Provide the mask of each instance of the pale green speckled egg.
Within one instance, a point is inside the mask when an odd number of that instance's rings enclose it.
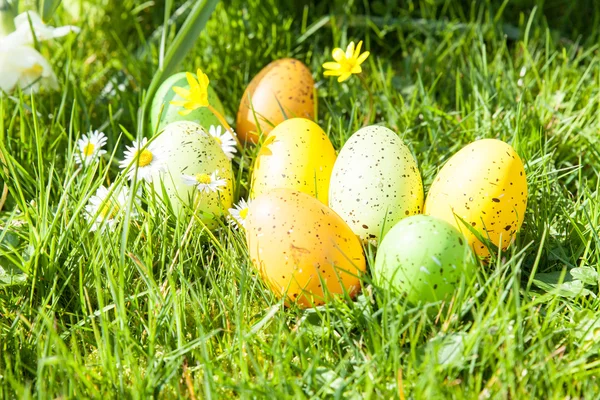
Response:
[[[169,200],[175,214],[180,214],[186,205],[190,206],[194,205],[207,227],[214,228],[217,224],[217,218],[226,214],[228,209],[232,206],[233,197],[232,164],[222,150],[219,144],[199,125],[193,122],[182,121],[168,124],[154,141],[155,145],[164,152],[166,172],[156,172],[153,178],[154,188],[158,196],[164,200]],[[210,175],[217,170],[217,177],[225,180],[226,184],[216,191],[212,192],[201,192],[184,181],[183,175],[192,176],[199,174]]]
[[[375,282],[383,287],[405,294],[408,301],[414,304],[431,302],[448,299],[460,288],[462,279],[467,287],[471,286],[474,278],[476,265],[473,254],[465,237],[453,226],[442,219],[423,215],[417,215],[403,219],[390,230],[380,244],[372,271]]]
[[[156,92],[152,102],[150,118],[150,132],[159,131],[172,122],[183,121],[189,121],[198,123],[207,130],[213,125],[217,127],[221,125],[217,117],[206,107],[199,108],[184,116],[179,114],[183,107],[171,105],[171,101],[179,101],[184,100],[173,91],[174,86],[182,87],[189,90],[189,85],[186,79],[186,73],[182,72],[173,75],[164,81]],[[224,115],[224,109],[222,104],[213,88],[209,84],[208,89],[208,101],[217,111]]]
[[[341,216],[356,234],[364,240],[378,240],[393,226],[403,218],[422,212],[424,194],[420,173],[416,162],[409,149],[394,131],[382,126],[368,126],[359,130],[350,137],[340,152],[333,168],[329,190],[329,206]]]

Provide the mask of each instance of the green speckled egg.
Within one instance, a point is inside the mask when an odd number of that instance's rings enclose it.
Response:
[[[173,75],[163,82],[157,91],[152,102],[151,111],[151,132],[155,132],[158,124],[158,132],[167,125],[173,122],[180,121],[190,121],[198,123],[208,131],[211,125],[219,126],[220,122],[208,108],[200,108],[193,111],[184,117],[178,113],[183,109],[177,106],[171,105],[170,101],[179,101],[184,100],[172,90],[173,86],[182,87],[189,90],[189,85],[187,81],[185,72],[181,72]],[[211,105],[224,116],[224,107],[213,89],[209,84],[208,89],[208,98]]]
[[[217,218],[226,214],[228,209],[232,206],[233,196],[232,166],[230,161],[213,138],[198,124],[186,121],[170,123],[154,141],[156,148],[161,149],[164,153],[166,172],[156,172],[153,178],[154,188],[158,196],[164,200],[165,193],[176,215],[183,210],[185,205],[192,206],[192,200],[195,196],[195,206],[200,212],[202,221],[210,228],[214,228],[217,224]],[[184,181],[183,176],[194,176],[198,174],[211,174],[216,170],[218,178],[224,179],[227,183],[216,192],[201,192]]]
[[[368,126],[359,130],[350,137],[340,152],[333,168],[329,189],[329,206],[343,218],[356,234],[364,240],[378,239],[400,220],[408,216],[421,213],[423,205],[423,185],[416,161],[407,147],[394,131],[382,126]]]
[[[381,242],[372,271],[375,282],[384,287],[406,294],[408,301],[414,304],[432,302],[450,298],[459,287],[462,277],[469,285],[475,274],[475,263],[473,254],[465,238],[455,227],[443,220],[434,217],[422,215],[417,215],[403,219],[392,228]]]

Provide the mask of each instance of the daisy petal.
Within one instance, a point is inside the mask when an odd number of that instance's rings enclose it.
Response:
[[[358,45],[357,45],[355,50],[353,54],[353,58],[357,58],[356,59],[359,57],[361,48],[362,47],[363,41],[359,41]]]
[[[195,90],[199,85],[192,73],[186,72],[186,78],[191,90]]]
[[[198,68],[197,73],[198,81],[201,87],[208,87],[208,86],[210,82],[207,75],[204,73],[199,69]]]
[[[338,79],[338,83],[339,81],[340,83],[348,79],[353,74],[350,72],[346,72],[342,74],[341,74]]]
[[[182,116],[186,116],[192,112],[192,110],[184,109],[177,112]]]
[[[345,55],[344,51],[340,48],[337,48],[333,50],[332,55],[333,59],[337,62],[339,63],[345,59]]]
[[[326,70],[328,71],[324,71],[324,76],[339,76],[343,73],[341,71],[337,70]]]
[[[184,103],[183,107],[191,111],[192,111],[202,106],[196,102],[192,101],[188,101]]]
[[[354,55],[354,52],[355,46],[354,42],[350,42],[350,43],[347,48],[346,53],[345,55],[347,59],[351,59]]]
[[[363,53],[357,58],[356,64],[361,64],[369,57],[370,53],[371,52],[367,51]]]
[[[353,74],[360,74],[362,71],[362,67],[359,65],[355,65],[351,70],[350,72]]]
[[[322,65],[323,67],[323,68],[331,70],[337,70],[341,69],[341,65],[339,63],[333,62],[327,62]]]
[[[190,91],[184,88],[175,86],[174,85],[173,90],[177,95],[178,95],[183,98],[187,98],[190,97]]]

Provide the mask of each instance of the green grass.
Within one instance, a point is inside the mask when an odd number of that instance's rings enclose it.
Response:
[[[425,307],[414,307],[364,280],[364,289],[355,302],[339,301],[309,312],[282,306],[255,274],[249,261],[243,236],[224,225],[211,236],[198,225],[185,237],[186,221],[179,222],[151,200],[144,204],[141,218],[105,234],[88,234],[83,208],[97,186],[116,180],[124,144],[136,135],[138,109],[157,66],[164,9],[159,2],[94,0],[78,18],[59,8],[52,25],[73,23],[83,28],[81,34],[42,47],[58,73],[62,91],[28,97],[17,92],[0,100],[0,150],[8,162],[0,177],[9,186],[9,196],[0,214],[0,391],[2,398],[173,397],[202,398],[538,398],[593,397],[600,389],[598,294],[597,278],[590,279],[583,292],[558,283],[574,267],[600,266],[599,139],[600,84],[599,13],[582,2],[551,1],[481,2],[477,5],[452,1],[410,2],[401,9],[393,1],[349,2],[231,0],[218,6],[181,69],[204,68],[233,122],[245,85],[268,61],[290,55],[308,63],[318,84],[319,123],[337,148],[360,126],[368,108],[368,97],[355,77],[343,85],[323,77],[320,65],[330,58],[331,48],[361,38],[372,53],[363,72],[375,95],[375,121],[396,130],[416,156],[427,189],[442,164],[461,147],[478,138],[492,137],[511,142],[526,164],[529,188],[529,205],[517,243],[480,270],[470,297],[433,319]],[[107,133],[109,154],[95,169],[77,172],[72,156],[76,137],[93,128]],[[237,195],[247,196],[248,172],[238,173]],[[192,2],[175,2],[184,14],[173,20],[180,26]],[[127,85],[125,91],[103,92],[108,83]],[[167,28],[166,39],[172,41],[177,27]]]

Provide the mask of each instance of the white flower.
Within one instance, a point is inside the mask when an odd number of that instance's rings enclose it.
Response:
[[[148,144],[147,138],[143,138],[141,142],[133,141],[132,146],[128,146],[124,154],[125,158],[120,162],[120,166],[127,174],[129,180],[133,180],[135,176],[137,167],[137,175],[140,180],[144,180],[148,182],[152,182],[152,177],[155,172],[165,172],[164,155],[161,149],[152,143]]]
[[[234,206],[234,208],[230,208],[229,211],[231,217],[230,221],[235,227],[240,228],[245,228],[245,223],[248,213],[251,201],[247,201],[243,199],[240,199],[239,203]]]
[[[104,154],[106,154],[106,150],[101,149],[107,143],[107,139],[104,133],[96,130],[85,135],[80,138],[77,143],[78,150],[75,154],[75,160],[78,165],[88,166]]]
[[[520,71],[519,76],[520,77],[518,80],[517,85],[520,87],[522,87],[524,83],[523,78],[525,75],[527,71],[527,70],[525,66],[523,66]]]
[[[19,45],[15,46],[0,39],[0,89],[5,92],[10,92],[17,86],[21,87],[25,94],[35,93],[39,91],[41,86],[54,90],[58,89],[58,83],[57,78],[52,68],[48,62],[38,51],[31,47]]]
[[[65,36],[72,32],[79,33],[80,29],[75,26],[69,25],[56,28],[45,24],[37,13],[33,11],[28,11],[15,16],[15,31],[11,33],[5,38],[17,44],[26,45],[31,45],[35,43],[34,34],[38,42],[42,42],[46,40],[54,39]],[[31,19],[31,26],[29,22]]]
[[[237,151],[236,146],[236,142],[231,131],[228,130],[221,134],[222,128],[221,126],[213,126],[215,125],[209,127],[209,133],[217,142],[221,147],[226,156],[231,160],[234,156]]]
[[[27,93],[38,92],[41,86],[56,90],[58,86],[56,75],[47,60],[36,50],[31,46],[35,43],[34,36],[38,41],[42,41],[64,36],[71,32],[79,32],[79,27],[69,26],[55,28],[44,24],[38,14],[30,11],[19,15],[14,19],[15,31],[0,39],[0,89],[7,93],[11,91],[18,85]]]
[[[128,187],[116,188],[108,188],[101,186],[91,198],[85,208],[86,214],[85,216],[87,221],[92,223],[89,231],[94,231],[100,228],[104,229],[105,225],[112,229],[122,216],[126,208],[129,192]]]
[[[223,187],[227,185],[227,181],[218,177],[218,171],[214,171],[213,173],[209,175],[204,173],[200,173],[193,175],[182,175],[182,180],[185,184],[196,187],[196,189],[202,193],[207,193],[219,191]]]

